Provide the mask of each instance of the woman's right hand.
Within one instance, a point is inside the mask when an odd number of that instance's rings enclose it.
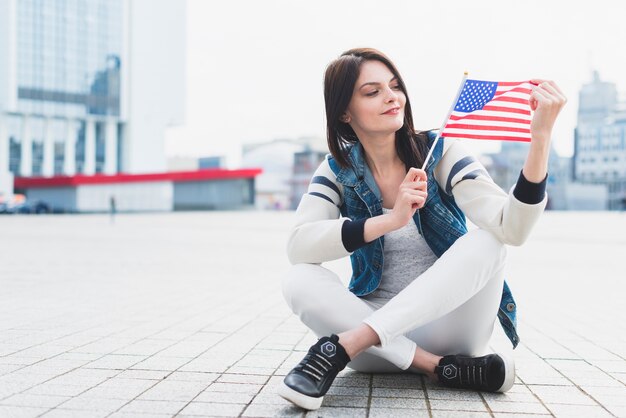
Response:
[[[390,214],[396,230],[408,224],[417,210],[423,207],[427,198],[427,176],[425,171],[417,168],[410,168],[407,174],[399,187],[399,189],[393,209]]]

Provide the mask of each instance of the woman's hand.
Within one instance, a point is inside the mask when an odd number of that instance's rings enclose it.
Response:
[[[425,203],[427,195],[427,176],[424,170],[411,167],[401,184],[392,211],[383,215],[372,217],[367,219],[364,225],[364,241],[368,243],[391,231],[396,230],[406,225],[410,221],[416,210],[423,207]]]
[[[553,126],[559,113],[567,101],[567,99],[561,90],[554,81],[538,79],[534,79],[530,82],[535,85],[532,90],[529,101],[531,109],[534,113],[530,126],[532,142],[538,141],[548,146],[550,141]]]
[[[417,210],[424,206],[427,196],[427,176],[425,171],[417,168],[410,168],[407,174],[399,187],[399,189],[393,209],[390,215],[394,225],[398,229],[406,225],[411,219]]]

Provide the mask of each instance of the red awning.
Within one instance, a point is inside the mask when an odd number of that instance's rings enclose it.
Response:
[[[110,175],[98,174],[90,176],[84,175],[47,177],[15,177],[14,182],[14,187],[20,189],[38,187],[63,187],[96,184],[105,184],[147,182],[167,181],[178,182],[200,181],[253,178],[262,173],[262,169],[258,168],[248,168],[246,169],[231,170],[221,169],[207,169],[192,171],[184,171],[140,174],[120,174]]]

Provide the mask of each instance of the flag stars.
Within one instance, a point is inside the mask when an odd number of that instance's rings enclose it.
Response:
[[[476,110],[481,109],[493,98],[495,92],[494,88],[497,87],[497,83],[491,82],[486,82],[475,80],[467,80],[461,92],[461,94],[454,110],[466,112],[472,112]]]

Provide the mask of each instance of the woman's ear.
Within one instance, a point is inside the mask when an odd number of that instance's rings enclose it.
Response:
[[[350,123],[350,118],[347,114],[344,114],[340,117],[340,121],[346,123]]]

